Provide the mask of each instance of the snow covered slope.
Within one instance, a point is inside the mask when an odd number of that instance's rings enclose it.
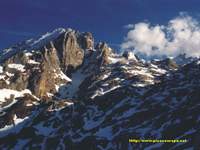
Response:
[[[60,36],[62,34],[66,32],[71,31],[71,29],[58,28],[58,29],[53,30],[52,32],[48,32],[45,34],[37,38],[27,40],[17,44],[11,47],[0,51],[0,62],[1,62],[6,59],[17,53],[19,53],[19,51],[28,50],[26,51],[32,50],[36,50],[43,46],[49,42],[54,40]]]

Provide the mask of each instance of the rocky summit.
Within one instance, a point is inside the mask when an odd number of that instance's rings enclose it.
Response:
[[[176,58],[168,58],[160,60],[145,61],[137,56],[132,52],[126,51],[120,54],[115,52],[106,42],[95,42],[92,33],[75,31],[71,29],[66,29],[60,28],[34,39],[27,40],[0,51],[0,149],[25,150],[31,149],[36,150],[44,149],[51,150],[143,150],[167,150],[200,149],[200,85],[200,59],[187,58],[183,55]],[[185,140],[185,142],[174,143],[162,142],[158,143],[146,142],[131,143],[129,139],[162,140]]]

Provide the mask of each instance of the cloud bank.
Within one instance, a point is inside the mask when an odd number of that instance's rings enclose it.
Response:
[[[149,23],[142,22],[137,24],[133,25],[130,24],[125,27],[129,30],[124,41],[121,45],[121,49],[124,50],[132,50],[136,53],[150,58],[154,57],[160,57],[165,56],[174,57],[180,54],[186,54],[186,56],[191,57],[199,57],[200,55],[200,26],[199,22],[190,16],[185,14],[180,14],[179,16],[169,21],[167,25],[154,25],[154,26]]]

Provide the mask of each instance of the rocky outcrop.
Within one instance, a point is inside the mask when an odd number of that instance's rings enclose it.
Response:
[[[133,52],[129,51],[124,51],[122,55],[124,57],[129,60],[134,60],[136,63],[139,59]]]
[[[34,94],[39,97],[44,98],[46,97],[48,92],[52,92],[54,93],[56,92],[55,85],[55,81],[53,75],[53,70],[49,69],[46,68],[51,68],[49,64],[47,62],[43,62],[41,65],[41,70],[39,72],[35,72],[33,76],[32,75],[33,79],[32,77],[31,82],[32,84],[30,86],[30,87],[33,91]],[[37,77],[36,75],[37,73]]]
[[[31,53],[29,55],[25,53],[17,55],[14,56],[8,59],[5,63],[5,72],[9,72],[7,73],[12,75],[11,76],[9,80],[9,85],[6,86],[10,88],[10,89],[19,90],[29,89],[38,97],[47,97],[48,92],[49,93],[56,93],[57,91],[55,85],[63,84],[68,82],[68,81],[61,79],[62,71],[60,66],[60,62],[58,54],[53,42],[51,42],[45,46],[39,52]],[[9,68],[10,64],[14,66],[14,68]]]
[[[80,66],[83,62],[84,54],[84,50],[80,48],[79,44],[78,44],[76,35],[74,31],[68,33],[66,33],[64,37],[63,46],[63,56],[62,61],[65,72],[69,67],[73,67],[71,68],[75,69]]]
[[[177,64],[176,63],[173,59],[167,58],[166,59],[158,61],[154,61],[153,63],[159,66],[164,69],[170,70],[174,70],[178,68],[180,66]]]
[[[80,45],[82,49],[89,50],[93,50],[94,48],[94,39],[92,35],[92,33],[88,32],[84,33],[83,33],[79,35],[78,39],[79,45]]]
[[[31,90],[36,96],[41,97],[46,97],[48,93],[57,93],[55,85],[66,83],[63,79],[59,79],[55,76],[61,75],[63,71],[70,75],[72,71],[76,70],[76,68],[83,64],[84,56],[84,52],[83,48],[88,49],[94,47],[93,38],[91,33],[78,33],[74,31],[70,31],[62,34],[56,39],[53,41],[51,41],[42,47],[41,46],[40,51],[34,52],[28,55],[23,51],[11,57],[4,62],[5,71],[14,74],[10,81],[9,87],[15,90],[22,90],[27,88]],[[7,67],[10,64],[18,64],[24,66],[25,72],[21,72],[17,70],[12,68]],[[5,82],[1,80],[1,85],[5,87]],[[34,63],[29,63],[30,59]]]
[[[32,95],[27,93],[26,95],[25,93],[23,97],[16,98],[16,103],[12,105],[12,106],[7,109],[4,110],[4,112],[1,112],[0,117],[0,128],[5,126],[6,125],[12,125],[16,123],[17,123],[15,119],[18,118],[24,118],[32,113],[38,103],[38,99],[37,99]],[[11,95],[7,100],[8,103],[7,106],[9,105],[9,100],[11,104],[14,99],[13,95]],[[4,105],[6,105],[5,103]]]
[[[104,42],[103,43],[101,42],[99,43],[98,43],[96,47],[97,51],[101,52],[100,53],[99,60],[99,62],[101,66],[104,65],[109,64],[110,63],[109,58],[108,58],[111,53],[112,53],[112,49]]]
[[[56,48],[55,47],[53,43],[54,42],[50,42],[50,47],[46,47],[46,46],[44,47],[43,58],[44,60],[43,61],[48,64],[50,68],[48,69],[56,69],[56,70],[60,68],[60,63]]]
[[[60,62],[58,56],[56,48],[55,48],[53,43],[51,42],[50,46],[47,50],[47,47],[44,47],[44,50],[42,56],[42,62],[40,66],[40,69],[35,72],[34,74],[38,73],[37,74],[39,75],[35,76],[35,74],[32,79],[31,80],[32,83],[34,83],[32,88],[34,92],[35,95],[39,97],[47,97],[47,94],[50,93],[56,93],[57,91],[55,85],[63,83],[67,83],[67,81],[62,82],[62,79],[59,80],[57,77],[62,73],[60,66]],[[30,83],[29,85],[31,86]]]

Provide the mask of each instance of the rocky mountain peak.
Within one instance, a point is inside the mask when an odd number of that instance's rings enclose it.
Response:
[[[104,42],[100,43],[102,42],[98,43],[96,47],[97,49],[97,50],[101,51],[101,58],[100,62],[101,60],[101,65],[105,65],[110,63],[108,62],[110,62],[108,57],[109,57],[112,52],[112,49],[107,45],[108,44]]]
[[[73,32],[66,33],[63,40],[63,60],[62,58],[63,65],[65,68],[66,70],[69,67],[73,67],[74,69],[81,65],[83,61],[84,54],[84,50],[80,48],[79,43],[78,45],[78,40],[76,36],[75,32],[71,31]]]
[[[37,38],[25,41],[0,52],[0,149],[40,149],[44,148],[53,149],[70,149],[74,150],[85,149],[152,149],[155,143],[140,144],[128,144],[129,138],[150,139],[148,138],[165,139],[180,139],[182,136],[190,142],[180,144],[174,143],[170,145],[167,143],[156,145],[159,149],[179,149],[194,148],[193,143],[199,146],[199,138],[198,134],[200,119],[199,94],[200,86],[199,74],[200,76],[200,65],[199,60],[195,60],[183,65],[179,65],[174,59],[167,59],[151,61],[143,61],[136,56],[133,52],[126,51],[122,54],[115,53],[113,49],[105,42],[100,42],[95,45],[94,38],[90,32],[80,32],[69,29],[58,29]]]
[[[93,50],[94,48],[94,39],[92,33],[88,32],[84,32],[86,33],[82,33],[79,39],[80,45],[83,47],[81,48],[88,50],[86,49],[90,50]]]
[[[133,60],[137,62],[138,60],[137,56],[132,52],[130,51],[124,51],[122,55],[124,57],[129,60]]]

